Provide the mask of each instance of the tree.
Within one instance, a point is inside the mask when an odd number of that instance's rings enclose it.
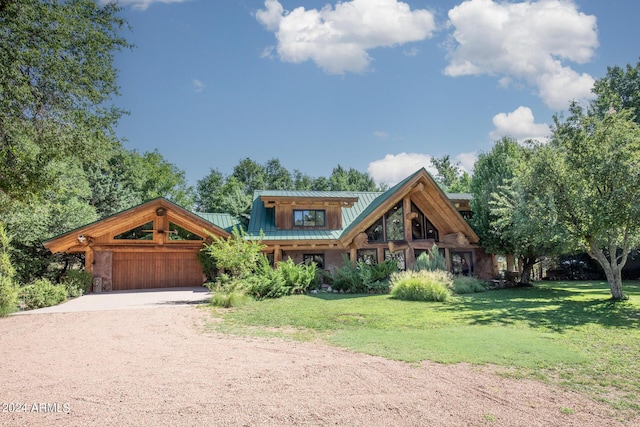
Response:
[[[640,124],[640,61],[634,67],[628,64],[625,69],[619,66],[607,67],[607,75],[596,82],[592,91],[598,96],[593,102],[591,106],[591,113],[603,118],[610,110],[618,110],[627,109],[632,110],[635,122]]]
[[[283,167],[277,158],[273,158],[266,162],[264,167],[266,178],[266,189],[277,190],[290,190],[295,189],[291,175],[287,169]]]
[[[372,178],[368,174],[360,172],[352,168],[348,170],[344,169],[340,164],[334,168],[329,179],[330,191],[379,191],[380,189]]]
[[[471,191],[473,197],[470,203],[473,214],[470,223],[478,236],[482,245],[488,252],[507,255],[514,254],[516,250],[515,243],[511,237],[506,234],[506,224],[498,222],[498,217],[493,209],[494,194],[500,193],[516,176],[525,156],[524,150],[514,139],[504,138],[497,141],[490,152],[481,154],[475,164],[473,177],[471,181]],[[509,264],[507,271],[513,271],[513,266]]]
[[[221,208],[223,196],[221,191],[225,181],[224,175],[216,169],[210,169],[210,173],[200,180],[197,181],[196,188],[196,195],[195,199],[196,209],[201,212],[221,212]]]
[[[431,164],[437,171],[435,179],[443,191],[454,193],[465,193],[470,192],[471,186],[471,176],[460,168],[460,163],[452,163],[448,154],[440,158],[436,157],[431,158]]]
[[[535,170],[530,167],[543,148],[540,144],[522,148],[524,154],[515,171],[515,176],[507,181],[490,195],[490,212],[493,219],[491,223],[495,230],[499,230],[503,240],[508,241],[513,252],[519,259],[521,268],[520,283],[529,286],[533,267],[542,256],[562,253],[571,249],[570,240],[564,230],[557,222],[547,208],[552,201],[538,184]]]
[[[261,165],[247,157],[239,162],[234,168],[232,174],[243,187],[243,191],[247,194],[252,195],[255,190],[259,190],[266,189],[267,179],[265,168]]]
[[[17,309],[18,301],[18,287],[14,280],[15,272],[10,258],[11,242],[2,224],[0,224],[0,317],[3,317]]]
[[[550,146],[544,148],[541,155],[533,166],[536,183],[542,193],[548,195],[547,211],[566,231],[571,238],[602,266],[608,281],[613,300],[626,299],[623,291],[621,272],[632,249],[640,245],[640,152],[640,126],[633,121],[633,113],[629,110],[612,111],[601,117],[597,114],[588,114],[574,103],[566,120],[556,117]]]
[[[0,175],[0,202],[6,204],[18,199],[27,199],[40,193],[52,184],[50,163],[71,158],[95,162],[104,160],[103,154],[116,143],[112,127],[123,112],[109,105],[110,98],[117,93],[116,71],[113,65],[114,52],[130,46],[118,33],[127,25],[117,14],[119,9],[114,1],[101,6],[93,0],[5,0],[0,3],[0,162],[3,166]]]

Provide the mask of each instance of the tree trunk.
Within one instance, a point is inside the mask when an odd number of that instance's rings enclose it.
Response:
[[[537,260],[537,257],[522,257],[521,260],[522,272],[520,280],[520,284],[526,286],[530,285],[531,281],[531,274],[534,266]]]
[[[513,254],[507,254],[506,257],[506,271],[511,272],[515,272],[516,270],[515,262],[515,258]]]
[[[621,260],[623,262],[617,263],[616,248],[612,251],[610,250],[609,258],[607,258],[603,251],[599,248],[595,247],[592,242],[587,253],[598,262],[602,267],[605,273],[610,289],[613,300],[625,300],[629,298],[624,294],[622,284],[622,276],[621,272],[626,262],[628,251],[623,253]]]

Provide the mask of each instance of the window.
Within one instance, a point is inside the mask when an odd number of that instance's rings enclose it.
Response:
[[[321,270],[324,269],[324,254],[304,254],[303,257],[303,263],[306,265],[310,265],[315,262],[317,268]]]
[[[325,210],[293,210],[294,220],[294,226],[299,227],[321,227],[325,226]]]
[[[183,228],[171,222],[169,224],[169,240],[174,241],[189,240],[194,241],[203,240],[202,237]]]
[[[469,276],[473,275],[473,261],[472,252],[451,251],[451,269],[453,274],[457,274],[462,275]]]
[[[155,222],[151,221],[147,223],[114,236],[114,239],[119,240],[153,240],[154,228],[154,223]]]
[[[377,254],[377,249],[357,249],[357,262],[363,262],[368,265],[373,265],[378,263]]]
[[[366,230],[367,237],[369,242],[379,242],[384,241],[384,232],[382,218],[381,218]]]
[[[417,214],[417,216],[411,220],[412,236],[414,240],[432,239],[438,242],[438,231],[428,219],[413,202],[411,205],[411,209],[413,213]]]
[[[402,202],[400,202],[384,215],[384,219],[386,236],[386,241],[400,240],[404,240],[404,232],[403,211]]]
[[[384,248],[384,254],[385,260],[392,260],[390,259],[396,260],[397,264],[399,270],[404,270],[406,269],[405,262],[405,254],[404,250],[397,250],[393,252],[392,252],[388,249]]]

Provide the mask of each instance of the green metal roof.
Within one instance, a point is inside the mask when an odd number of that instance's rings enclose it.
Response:
[[[258,190],[254,194],[250,223],[248,229],[248,234],[257,236],[262,229],[265,240],[294,240],[298,239],[319,240],[334,240],[340,237],[344,229],[350,225],[360,214],[370,204],[383,193],[377,192],[331,191],[291,191],[269,190]],[[275,208],[265,208],[264,204],[260,198],[262,196],[308,198],[358,198],[357,202],[351,207],[342,207],[342,214],[343,228],[338,230],[315,230],[311,229],[299,230],[277,230],[275,226]]]
[[[242,226],[239,220],[231,215],[226,213],[211,213],[193,212],[198,216],[218,227],[221,228],[230,233],[232,233],[233,227],[241,228]]]

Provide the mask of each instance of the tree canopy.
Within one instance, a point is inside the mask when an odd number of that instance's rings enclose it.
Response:
[[[123,112],[108,103],[117,93],[117,74],[113,64],[113,53],[130,46],[120,33],[126,24],[117,14],[119,9],[113,1],[102,6],[92,0],[7,0],[0,2],[0,162],[3,166],[0,175],[0,203],[13,199],[25,199],[42,191],[55,182],[51,165],[60,160],[79,159],[96,163],[104,160],[104,149],[116,143],[112,127]]]

